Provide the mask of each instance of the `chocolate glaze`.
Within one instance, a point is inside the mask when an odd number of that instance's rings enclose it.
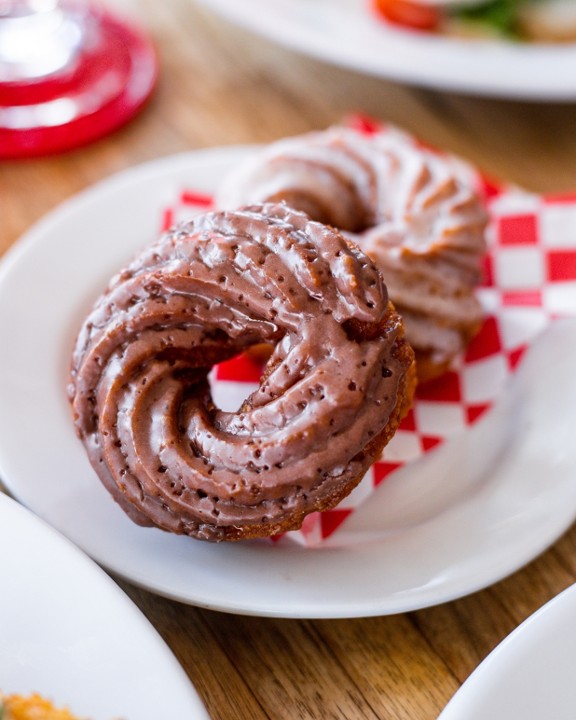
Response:
[[[484,237],[487,215],[468,178],[456,163],[419,148],[405,135],[396,131],[368,136],[344,128],[330,128],[273,143],[247,163],[236,169],[224,180],[217,197],[218,206],[229,207],[244,203],[284,200],[293,207],[304,210],[312,217],[347,232],[376,263],[383,275],[392,301],[403,318],[409,343],[423,356],[441,368],[467,344],[480,325],[483,313],[473,291],[480,279],[482,258],[486,249]]]
[[[299,526],[307,513],[333,506],[356,485],[394,431],[411,395],[412,352],[404,339],[400,320],[390,305],[381,276],[365,255],[341,234],[280,204],[207,213],[165,234],[113,279],[82,325],[73,355],[69,391],[78,435],[85,444],[92,465],[112,495],[136,522],[210,541],[264,536]],[[263,341],[275,345],[259,387],[236,412],[221,411],[213,404],[207,375],[212,365]]]

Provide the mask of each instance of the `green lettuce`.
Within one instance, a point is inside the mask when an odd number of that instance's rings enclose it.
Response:
[[[481,24],[492,30],[509,37],[519,37],[518,24],[518,11],[519,7],[526,4],[528,0],[492,0],[479,6],[469,6],[452,9],[451,14],[455,17],[468,21]],[[536,2],[539,0],[529,0],[528,1]]]

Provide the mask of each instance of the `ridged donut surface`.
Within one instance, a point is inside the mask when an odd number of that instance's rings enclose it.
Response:
[[[487,213],[468,176],[457,163],[415,145],[411,138],[398,131],[367,135],[345,128],[336,127],[274,142],[246,163],[234,169],[224,180],[216,197],[220,208],[255,202],[281,201],[347,233],[376,263],[383,275],[391,300],[404,320],[407,337],[416,352],[420,379],[428,379],[443,372],[479,329],[483,313],[474,291],[481,278],[481,269],[486,249],[485,234]]]
[[[101,481],[135,522],[211,541],[264,537],[299,527],[307,513],[332,507],[351,491],[391,437],[411,400],[414,382],[412,350],[404,339],[401,320],[390,305],[383,279],[373,264],[354,244],[335,231],[281,204],[206,213],[167,233],[113,279],[84,322],[74,349],[69,390],[77,432]],[[213,404],[208,374],[213,365],[262,342],[275,346],[258,387],[236,411],[223,411]]]

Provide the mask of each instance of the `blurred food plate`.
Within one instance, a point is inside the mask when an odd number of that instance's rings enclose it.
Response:
[[[388,23],[378,16],[370,0],[196,0],[201,4],[240,25],[294,50],[327,62],[364,73],[404,83],[467,94],[537,101],[567,101],[576,99],[576,43],[525,43],[495,39],[457,38],[406,29]]]

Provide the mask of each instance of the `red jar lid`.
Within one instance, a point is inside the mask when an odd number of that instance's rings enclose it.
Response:
[[[140,30],[104,11],[90,9],[94,22],[93,36],[79,54],[72,68],[39,80],[0,83],[0,159],[32,157],[62,152],[87,144],[115,130],[133,118],[146,102],[155,86],[158,72],[157,58],[153,46]]]

